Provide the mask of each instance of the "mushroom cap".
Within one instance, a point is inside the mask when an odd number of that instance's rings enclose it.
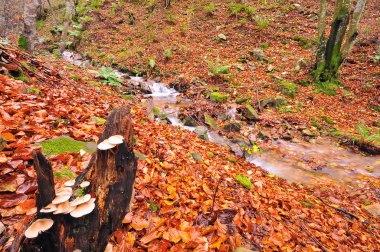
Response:
[[[72,206],[70,205],[68,209],[66,209],[68,210],[62,213],[63,214],[68,214],[72,212],[76,207],[77,206]]]
[[[43,218],[45,219],[38,219],[30,225],[28,229],[25,232],[25,237],[29,238],[33,238],[37,237],[39,233],[47,230],[51,228],[54,223],[55,222],[51,219]]]
[[[84,188],[89,186],[90,184],[90,182],[88,181],[83,181],[80,185],[81,188]]]
[[[58,205],[57,206],[57,210],[54,211],[53,214],[60,214],[65,212],[69,210],[70,208],[70,203],[68,201],[64,201],[66,202],[61,203]]]
[[[78,218],[88,214],[92,212],[95,207],[95,203],[91,200],[87,202],[78,206],[71,212],[70,213],[71,216],[75,218]]]
[[[57,189],[55,194],[57,195],[55,196],[66,195],[72,195],[72,191],[73,191],[71,187],[64,187]]]
[[[87,194],[81,197],[79,197],[68,203],[70,203],[70,206],[76,206],[87,202],[91,199],[91,195],[89,194]]]
[[[71,180],[69,180],[64,183],[64,185],[68,187],[72,187],[75,183],[75,179]]]
[[[121,135],[115,135],[113,136],[112,136],[108,138],[108,142],[111,144],[117,145],[123,143],[124,137]]]
[[[39,211],[42,213],[48,213],[53,212],[57,210],[57,205],[52,203],[51,203],[50,204],[46,206]]]
[[[54,198],[56,199],[53,199],[52,203],[55,204],[59,204],[69,200],[71,196],[71,194],[62,194],[64,195],[59,195]]]
[[[114,148],[117,145],[113,144],[110,144],[108,140],[109,139],[107,139],[103,141],[99,144],[98,144],[97,148],[100,150],[106,150]]]

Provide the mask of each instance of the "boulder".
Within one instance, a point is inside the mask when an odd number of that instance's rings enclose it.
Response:
[[[228,123],[223,126],[223,128],[225,131],[232,132],[239,132],[241,129],[241,124],[237,122],[230,122],[232,123]]]
[[[199,138],[206,140],[208,140],[207,127],[203,126],[197,126],[194,131],[194,133],[196,133],[197,134]]]

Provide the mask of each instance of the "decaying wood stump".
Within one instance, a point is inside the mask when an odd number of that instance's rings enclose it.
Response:
[[[124,142],[112,149],[106,150],[97,150],[92,159],[93,165],[88,167],[82,174],[77,177],[75,188],[83,179],[91,181],[91,185],[88,189],[92,196],[96,198],[95,209],[89,214],[79,218],[74,218],[69,215],[60,215],[45,214],[38,212],[38,218],[51,218],[55,221],[52,228],[41,235],[34,239],[26,239],[22,247],[21,251],[73,251],[77,248],[83,252],[88,251],[104,251],[110,237],[119,227],[130,205],[137,166],[137,161],[134,155],[132,147],[132,142],[133,132],[129,108],[122,108],[120,109],[115,109],[108,118],[104,131],[100,137],[99,143],[113,135],[122,135],[124,138]],[[34,163],[37,174],[38,180],[39,193],[37,197],[37,204],[38,210],[50,203],[55,196],[52,172],[51,166],[41,153],[37,153],[34,157]]]

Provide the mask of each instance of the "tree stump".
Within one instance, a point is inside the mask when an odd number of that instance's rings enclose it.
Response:
[[[133,132],[129,108],[123,108],[119,109],[115,109],[108,118],[103,132],[99,139],[99,143],[113,135],[122,135],[124,138],[124,142],[110,150],[97,150],[90,162],[89,167],[81,174],[76,178],[76,182],[73,189],[78,188],[79,183],[84,179],[92,182],[88,189],[92,196],[96,198],[95,205],[95,209],[89,214],[79,218],[74,218],[69,215],[56,215],[39,213],[39,210],[51,202],[55,194],[52,173],[52,169],[49,163],[41,153],[34,154],[34,163],[38,179],[38,186],[39,192],[37,196],[38,218],[50,218],[54,220],[54,224],[51,229],[43,233],[34,239],[26,239],[22,245],[21,251],[74,251],[76,248],[83,252],[90,251],[104,251],[111,236],[119,227],[131,203],[133,189],[137,167],[137,159],[135,158],[132,146],[133,142]]]

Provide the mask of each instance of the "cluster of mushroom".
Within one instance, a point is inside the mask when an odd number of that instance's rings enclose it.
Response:
[[[123,143],[124,137],[121,135],[114,135],[112,136],[98,144],[97,148],[100,150],[106,150],[111,149],[120,144]]]
[[[72,202],[68,200],[72,197],[73,191],[71,187],[75,185],[75,180],[69,180],[64,183],[65,186],[56,190],[56,196],[51,203],[40,210],[41,213],[66,214],[70,214],[72,217],[77,218],[81,217],[90,213],[94,210],[95,206],[95,198],[91,198],[90,194],[75,198]],[[38,234],[51,228],[54,222],[52,219],[45,218],[43,219],[38,219],[32,223],[30,227],[26,230],[25,235],[28,238],[34,238],[38,236]],[[90,182],[84,180],[80,185],[81,188],[84,188],[90,185]]]

